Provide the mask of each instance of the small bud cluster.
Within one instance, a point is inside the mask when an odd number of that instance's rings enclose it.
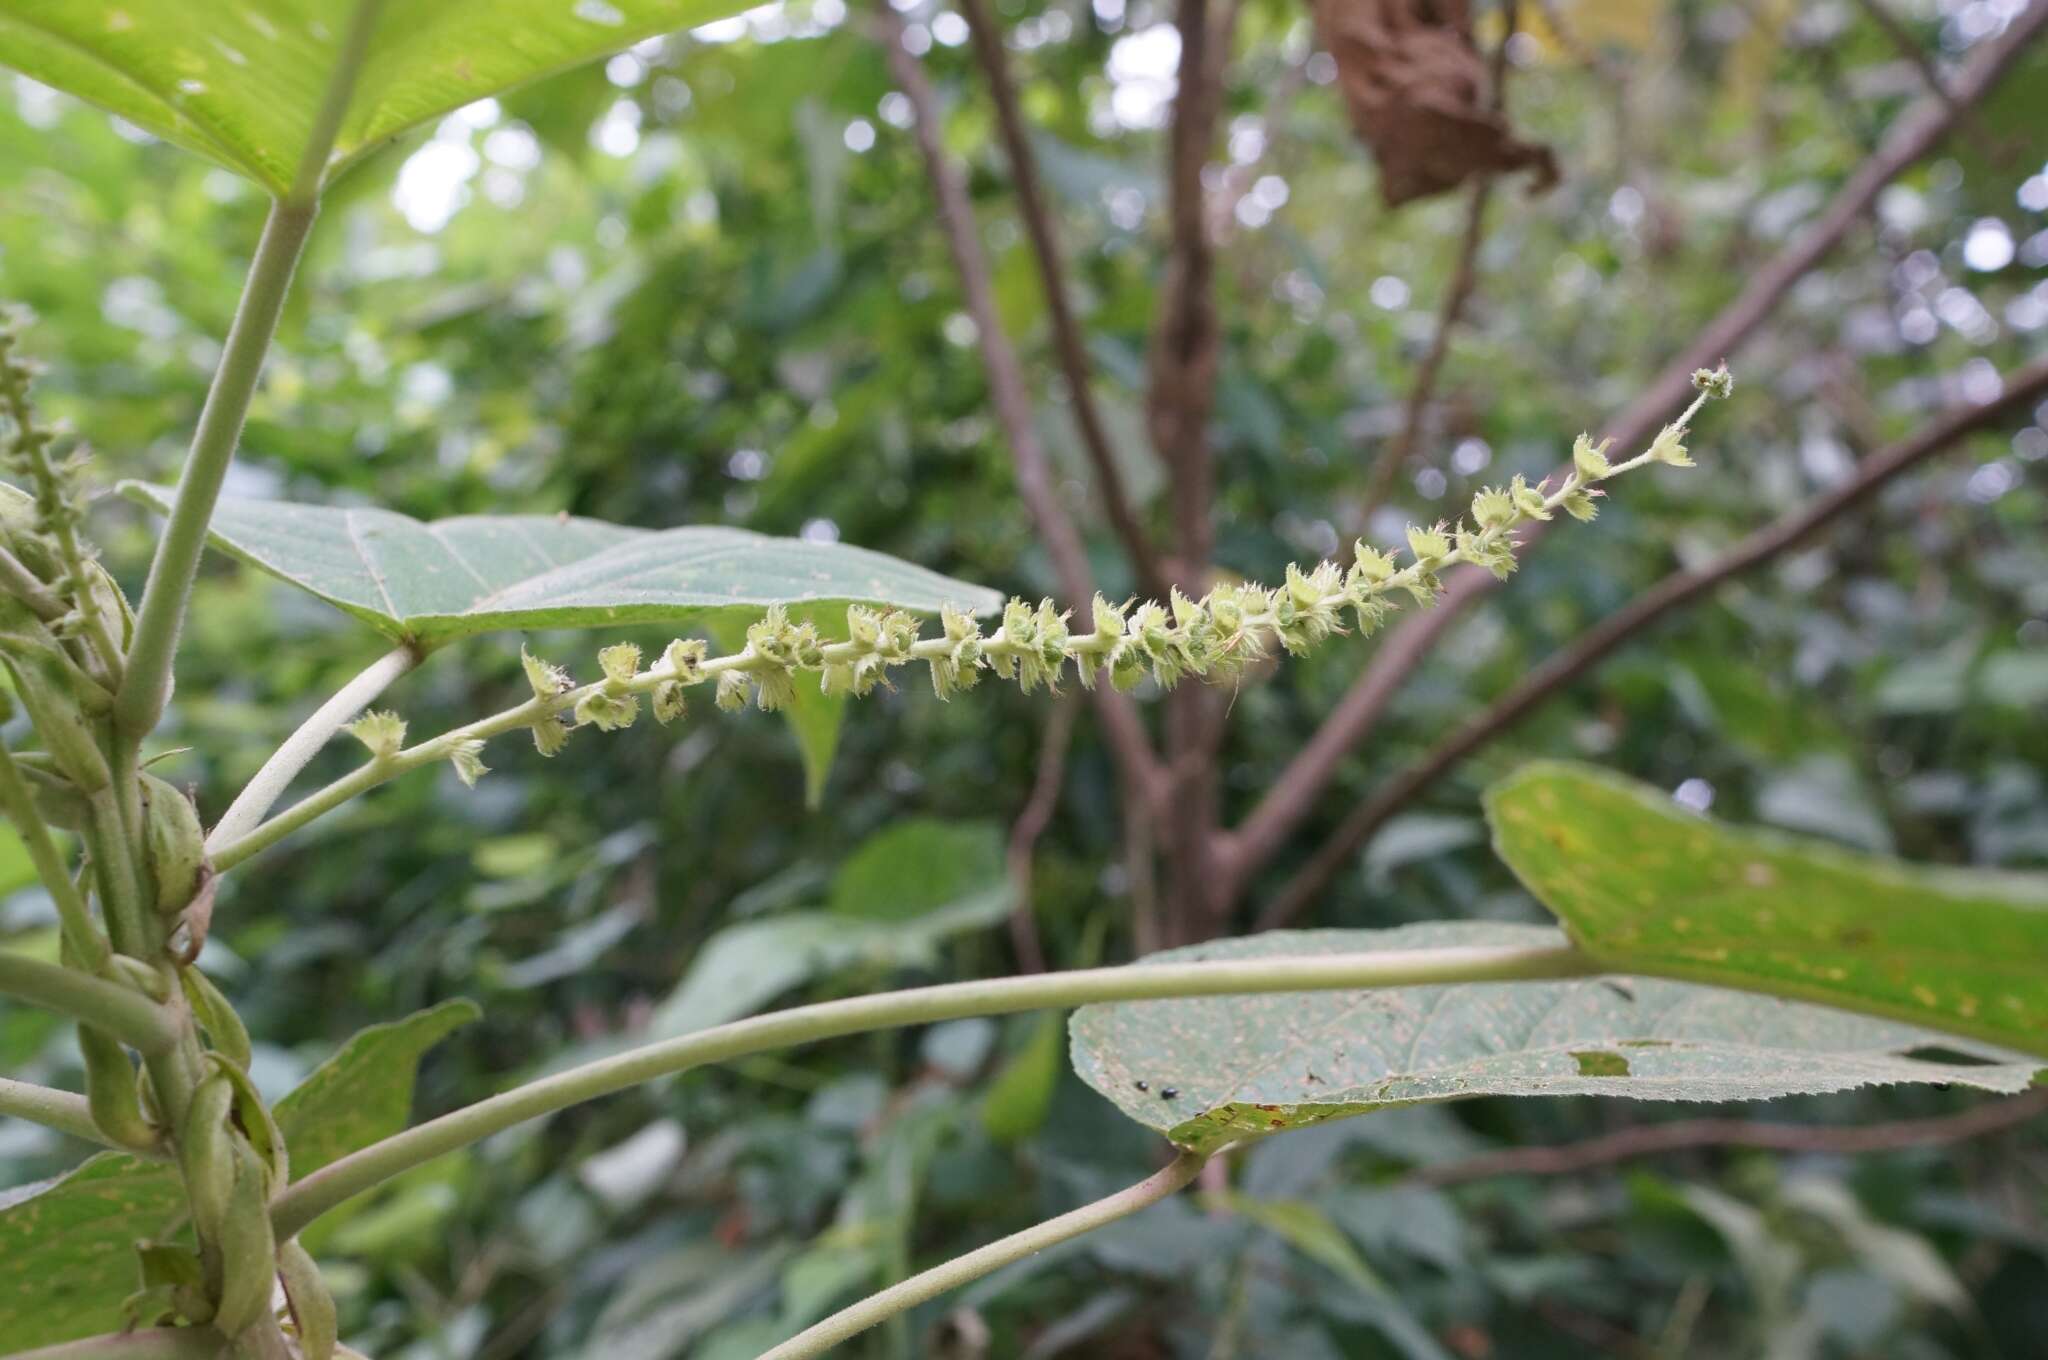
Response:
[[[29,391],[41,367],[20,353],[17,345],[27,317],[17,309],[0,310],[0,468],[27,488],[33,505],[27,523],[7,523],[4,545],[52,588],[70,611],[51,622],[52,632],[61,639],[99,634],[102,658],[111,662],[115,649],[108,639],[104,595],[113,593],[94,564],[95,550],[80,534],[86,500],[83,473],[89,458],[82,447],[60,456],[61,433],[37,420]]]
[[[1478,564],[1504,580],[1517,567],[1515,529],[1565,513],[1584,521],[1597,514],[1597,484],[1651,462],[1690,467],[1683,439],[1700,404],[1733,389],[1725,369],[1694,375],[1702,395],[1642,453],[1622,463],[1610,460],[1607,445],[1581,435],[1572,448],[1572,468],[1554,490],[1521,477],[1474,494],[1467,519],[1406,529],[1407,566],[1397,553],[1358,541],[1348,567],[1326,560],[1307,570],[1290,564],[1279,587],[1221,584],[1197,601],[1174,589],[1167,601],[1114,603],[1097,595],[1083,632],[1050,601],[1010,600],[992,634],[957,608],[941,609],[938,636],[922,637],[919,620],[907,613],[854,604],[846,612],[844,638],[828,639],[815,623],[775,605],[748,629],[743,650],[714,658],[701,640],[676,640],[651,667],[632,643],[607,646],[597,656],[601,679],[579,688],[563,669],[523,654],[534,701],[493,720],[416,749],[420,756],[450,759],[466,783],[482,774],[479,735],[526,726],[543,756],[558,754],[575,726],[617,731],[637,721],[642,694],[664,725],[685,715],[685,690],[709,681],[720,710],[779,710],[794,702],[800,683],[814,683],[824,695],[866,696],[898,667],[921,662],[941,700],[972,687],[986,671],[1027,691],[1058,688],[1070,663],[1084,688],[1105,678],[1120,691],[1150,680],[1168,689],[1189,676],[1226,684],[1277,646],[1302,656],[1335,633],[1375,633],[1405,597],[1426,608],[1443,592],[1442,572],[1460,563]],[[350,727],[379,760],[395,755],[403,740],[403,723],[372,713]]]

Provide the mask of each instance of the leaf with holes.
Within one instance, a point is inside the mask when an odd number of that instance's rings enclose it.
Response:
[[[1907,1055],[1945,1042],[1925,1031],[1803,1004],[1662,980],[1616,977],[1533,982],[1472,984],[1090,1005],[1077,1010],[1070,1024],[1072,1060],[1079,1075],[1131,1117],[1186,1147],[1203,1149],[1399,1105],[1483,1095],[1595,1095],[1687,1101],[1749,1100],[1900,1082],[1949,1083],[2010,1093],[2029,1085],[2038,1063],[2001,1061],[1934,1061]],[[1164,952],[1151,961],[1304,956],[1456,946],[1539,946],[1555,944],[1555,931],[1536,927],[1458,921],[1367,931],[1276,932]]]
[[[8,1288],[0,1290],[0,1353],[54,1344],[123,1326],[122,1302],[135,1288],[134,1244],[175,1231],[184,1217],[185,1199],[174,1167],[123,1153],[102,1153],[61,1178],[0,1193],[0,1257],[9,1263]],[[398,1132],[408,1120],[417,1065],[427,1048],[480,1013],[471,1001],[450,1001],[397,1022],[370,1027],[358,1034],[275,1107],[296,1174],[303,1175],[347,1153]]]
[[[565,516],[466,516],[425,523],[393,512],[231,499],[221,500],[209,529],[214,546],[334,604],[395,640],[430,646],[492,630],[711,622],[721,614],[754,617],[771,604],[826,606],[860,603],[928,613],[947,605],[987,614],[1002,603],[996,592],[945,577],[886,555],[847,545],[776,538],[727,527],[694,526],[654,531]],[[167,512],[171,494],[164,488],[128,481],[120,489],[132,499]]]
[[[173,0],[122,0],[117,4],[87,4],[72,0],[0,0],[0,64],[94,103],[167,140],[238,170],[278,194],[291,188],[357,6],[335,0],[244,0],[231,4]],[[747,7],[744,0],[436,0],[432,5],[386,3],[379,7],[324,177],[407,130],[477,100],[602,57],[646,38],[722,18]]]
[[[1797,996],[1940,1029],[2048,1057],[2048,877],[1918,867],[1775,833],[1719,825],[1680,808],[1660,791],[1590,767],[1545,762],[1528,767],[1488,790],[1487,803],[1498,852],[1583,949],[1616,968]]]

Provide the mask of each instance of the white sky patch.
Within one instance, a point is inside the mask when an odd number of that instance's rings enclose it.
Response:
[[[843,142],[848,149],[856,153],[864,153],[872,148],[877,140],[874,125],[864,118],[856,118],[847,124],[843,133]]]
[[[1981,272],[1993,272],[2003,269],[2013,261],[2016,249],[2012,233],[2005,223],[1995,218],[1983,218],[1973,223],[1965,239],[1962,253],[1964,262],[1970,269]]]
[[[1160,23],[1120,38],[1112,46],[1106,69],[1112,83],[1111,112],[1117,122],[1126,128],[1140,129],[1165,127],[1176,88],[1181,45],[1178,32],[1172,24]]]
[[[480,167],[481,159],[468,142],[466,132],[460,141],[446,135],[446,129],[407,158],[399,172],[391,195],[394,206],[413,229],[426,235],[441,231],[469,198],[468,183]]]
[[[630,156],[640,145],[640,126],[642,115],[639,105],[631,100],[621,99],[613,103],[606,113],[591,129],[590,140],[594,147],[605,154],[619,158]]]

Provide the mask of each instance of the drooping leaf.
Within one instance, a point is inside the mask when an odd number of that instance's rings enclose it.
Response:
[[[1596,978],[1090,1005],[1070,1021],[1073,1063],[1081,1077],[1131,1117],[1185,1146],[1203,1149],[1397,1105],[1480,1095],[1598,1094],[1643,1099],[1715,1101],[1829,1092],[1870,1084],[1925,1081],[2012,1092],[2028,1085],[2038,1065],[2030,1062],[1934,1062],[1905,1055],[1944,1041],[1924,1031],[1813,1006],[1680,983],[1638,978]],[[1155,960],[1274,957],[1452,946],[1533,946],[1555,943],[1555,932],[1537,927],[1458,921],[1371,931],[1277,932],[1168,951]]]
[[[1734,986],[1756,986],[1939,1028],[2026,1052],[2048,1054],[2048,878],[1918,867],[1770,832],[1726,827],[1690,814],[1659,791],[1592,768],[1548,763],[1531,766],[1490,789],[1487,802],[1497,851],[1586,951],[1618,968]]]
[[[804,774],[805,808],[815,810],[821,806],[850,700],[845,694],[826,694],[816,682],[797,684],[793,698],[779,710],[786,726],[796,742]],[[709,630],[720,651],[737,653],[745,644],[746,625],[753,615],[710,619]],[[791,610],[791,617],[817,623],[829,633],[838,621],[824,617],[825,611],[810,609]]]
[[[0,1355],[121,1328],[123,1299],[137,1287],[133,1243],[158,1237],[176,1227],[185,1210],[184,1193],[172,1166],[122,1153],[101,1153],[63,1177],[0,1194],[0,1259],[8,1262],[7,1288],[0,1289]],[[430,1045],[480,1012],[468,1001],[450,1001],[401,1021],[364,1029],[277,1105],[276,1117],[289,1145],[295,1174],[302,1175],[399,1130],[408,1121],[416,1063]]]
[[[123,0],[119,5],[83,4],[68,0],[0,0],[0,63],[106,108],[154,134],[223,163],[278,193],[290,188],[356,6],[337,0],[243,0],[232,5],[189,0]],[[337,136],[328,176],[403,131],[466,104],[614,52],[648,37],[720,18],[747,7],[739,0],[441,0],[426,6],[385,0]]]
[[[835,543],[773,538],[734,528],[695,526],[653,531],[564,516],[466,516],[425,523],[393,512],[224,498],[209,528],[214,545],[345,610],[391,638],[429,645],[495,630],[699,622],[728,611],[754,616],[771,604],[824,607],[857,602],[930,613],[947,604],[982,614],[1000,606],[1000,595],[872,551]],[[129,481],[123,493],[162,512],[171,497],[164,488]]]

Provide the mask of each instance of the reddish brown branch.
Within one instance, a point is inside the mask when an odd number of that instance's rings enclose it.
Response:
[[[1623,448],[1640,444],[1691,395],[1690,373],[1733,354],[1758,331],[1795,282],[1830,253],[1893,178],[1933,149],[1954,124],[1956,112],[1981,100],[2048,21],[2048,0],[2035,0],[2000,37],[1983,45],[1958,75],[1947,103],[1930,98],[1915,103],[1896,120],[1880,148],[1849,177],[1817,220],[1749,278],[1749,284],[1658,375],[1606,431]],[[1462,568],[1447,579],[1447,591],[1437,607],[1407,617],[1393,628],[1356,682],[1241,825],[1232,841],[1228,868],[1233,891],[1272,856],[1319,801],[1342,762],[1376,725],[1395,693],[1465,612],[1490,594],[1498,583],[1485,571]]]
[[[891,73],[912,106],[914,130],[970,318],[974,321],[993,406],[1010,449],[1017,488],[1038,529],[1070,607],[1085,612],[1094,593],[1093,577],[1081,536],[1058,496],[1046,454],[1039,440],[1021,365],[1000,319],[987,257],[983,251],[964,177],[942,149],[937,97],[920,63],[903,47],[903,23],[886,0],[876,0],[877,30]],[[1136,712],[1128,698],[1105,685],[1091,691],[1102,727],[1123,778],[1145,808],[1157,803],[1165,778]]]
[[[1168,585],[1150,540],[1133,511],[1100,408],[1093,393],[1090,367],[1081,327],[1070,305],[1062,257],[1052,224],[1033,149],[1019,107],[1000,26],[985,0],[963,0],[962,11],[969,24],[974,51],[994,101],[999,132],[1009,161],[1018,204],[1033,251],[1047,308],[1054,348],[1068,392],[1080,441],[1093,469],[1105,515],[1129,557],[1142,592],[1163,598]]]
[[[1033,863],[1036,847],[1055,811],[1064,780],[1066,761],[1079,708],[1071,697],[1054,704],[1045,726],[1038,755],[1033,788],[1012,827],[1007,849],[1007,868],[1015,897],[1010,920],[1011,934],[1020,972],[1037,973],[1045,971],[1046,959],[1036,924]]]
[[[1508,1175],[1567,1175],[1639,1157],[1712,1147],[1737,1147],[1796,1153],[1847,1156],[1953,1144],[2016,1127],[2048,1110],[2048,1089],[2038,1089],[2008,1098],[1979,1104],[1954,1115],[1846,1127],[1787,1125],[1728,1118],[1706,1118],[1636,1126],[1562,1146],[1512,1148],[1418,1169],[1414,1178],[1429,1185],[1445,1186]]]
[[[1970,434],[2004,422],[2048,395],[2048,358],[2009,374],[1997,399],[1941,415],[1908,438],[1864,460],[1851,479],[1746,538],[1704,567],[1672,573],[1540,664],[1418,761],[1392,777],[1361,802],[1267,905],[1258,918],[1259,929],[1277,928],[1295,919],[1384,822],[1461,761],[1653,624],[1708,594],[1723,582],[1781,555],[1872,496],[1887,483]]]

